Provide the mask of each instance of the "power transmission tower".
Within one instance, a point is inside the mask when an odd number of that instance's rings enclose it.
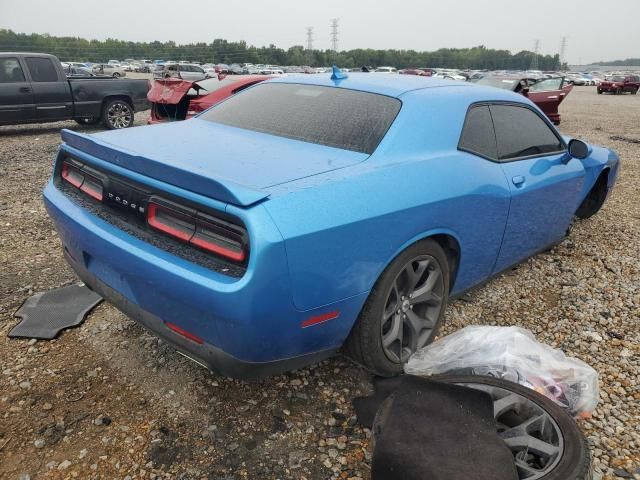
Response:
[[[336,54],[338,50],[338,25],[339,20],[338,18],[334,18],[331,22],[331,39],[332,49]]]
[[[561,41],[560,50],[560,69],[563,69],[566,61],[566,56],[565,58],[566,53],[567,43],[567,37],[562,37]]]
[[[538,55],[540,44],[540,40],[536,38],[535,43],[533,56],[531,61],[530,70],[538,70]]]
[[[307,50],[313,50],[313,27],[308,27],[306,28],[307,34]]]

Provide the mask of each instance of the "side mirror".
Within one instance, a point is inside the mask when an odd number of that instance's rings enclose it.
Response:
[[[589,156],[591,149],[589,145],[585,142],[581,140],[577,139],[572,139],[569,143],[568,147],[568,151],[569,155],[573,158],[581,159],[581,160],[586,158]]]

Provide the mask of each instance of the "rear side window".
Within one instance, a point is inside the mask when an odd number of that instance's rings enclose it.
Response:
[[[33,82],[53,82],[58,80],[58,75],[53,63],[50,58],[27,57],[26,62]]]
[[[0,58],[0,83],[9,83],[24,82],[25,80],[24,74],[19,62],[16,57],[7,57],[5,58]]]
[[[491,105],[490,109],[494,125],[498,151],[498,159],[503,160],[508,160],[523,157],[539,155],[563,151],[564,145],[555,133],[538,115],[528,108],[510,105]]]
[[[230,98],[204,113],[199,118],[205,120],[245,129],[347,150],[370,154],[374,151],[393,122],[401,107],[401,103],[398,99],[382,95],[340,88],[310,85],[279,83],[271,83],[258,85]]]
[[[485,105],[472,107],[469,111],[463,129],[459,144],[460,149],[492,159],[498,160],[496,140],[489,107]]]

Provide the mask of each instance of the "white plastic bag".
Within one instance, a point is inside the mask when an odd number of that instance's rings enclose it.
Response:
[[[542,393],[570,411],[575,416],[590,416],[599,400],[598,375],[594,369],[582,361],[566,356],[563,352],[537,341],[530,331],[519,327],[469,326],[420,349],[411,356],[404,369],[407,374],[426,376],[437,374],[465,374],[488,375],[515,382]]]

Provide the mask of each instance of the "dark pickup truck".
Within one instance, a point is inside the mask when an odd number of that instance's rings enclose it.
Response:
[[[96,124],[101,122],[109,129],[125,128],[133,125],[135,112],[150,108],[146,96],[150,86],[149,81],[144,79],[127,79],[100,77],[79,77],[67,78],[57,57],[45,54],[20,52],[22,53],[0,53],[0,125],[48,122],[73,119],[82,124]]]

